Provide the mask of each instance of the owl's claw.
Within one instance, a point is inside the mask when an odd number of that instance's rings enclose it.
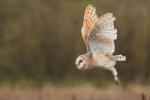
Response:
[[[121,61],[126,61],[126,56],[120,55],[118,55],[118,57],[120,60]]]
[[[117,86],[118,84],[120,87],[120,81],[117,75],[114,76],[114,80]]]
[[[113,56],[113,59],[117,61],[126,61],[126,56],[120,55],[115,55],[117,56]]]

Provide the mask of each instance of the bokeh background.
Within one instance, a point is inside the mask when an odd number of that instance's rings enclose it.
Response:
[[[127,56],[127,62],[118,62],[116,66],[121,80],[124,85],[133,84],[139,84],[143,86],[150,84],[150,68],[149,64],[150,60],[150,42],[149,44],[150,36],[150,0],[0,0],[0,82],[1,86],[15,86],[20,84],[24,84],[42,86],[46,84],[71,85],[77,84],[78,85],[86,83],[92,84],[97,86],[114,85],[112,76],[110,72],[97,68],[92,70],[86,71],[81,71],[77,70],[74,63],[76,58],[78,55],[86,52],[85,46],[81,36],[81,29],[84,11],[86,6],[90,3],[94,5],[97,9],[98,15],[101,15],[107,12],[113,12],[116,17],[115,26],[118,30],[118,38],[116,42],[116,50],[115,54],[122,54]]]

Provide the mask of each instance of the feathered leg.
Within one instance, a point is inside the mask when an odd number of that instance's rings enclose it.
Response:
[[[111,57],[113,58],[112,59],[116,61],[126,61],[126,56],[120,55],[115,55]]]
[[[114,78],[114,82],[115,81],[117,85],[120,85],[120,79],[119,81],[117,70],[113,67],[109,70],[111,71]]]

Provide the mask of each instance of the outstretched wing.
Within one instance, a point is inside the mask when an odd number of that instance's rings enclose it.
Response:
[[[86,45],[87,49],[87,50],[91,50],[90,49],[88,41],[88,36],[91,31],[94,27],[95,23],[96,23],[98,18],[96,12],[95,7],[91,6],[93,5],[88,5],[85,10],[84,16],[82,29],[81,30],[83,39]]]
[[[114,22],[115,18],[112,13],[107,13],[98,18],[97,22],[95,23],[94,27],[91,31],[88,38],[89,39],[89,43],[88,41],[91,51],[93,52],[91,53],[98,52],[106,54],[113,54],[115,50],[114,40],[118,39],[117,38],[117,31],[114,27]]]

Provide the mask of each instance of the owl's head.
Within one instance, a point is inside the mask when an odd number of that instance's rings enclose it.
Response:
[[[92,61],[91,56],[90,58],[87,54],[83,54],[83,55],[78,56],[75,63],[77,68],[80,70],[84,70],[91,69],[92,65]]]

